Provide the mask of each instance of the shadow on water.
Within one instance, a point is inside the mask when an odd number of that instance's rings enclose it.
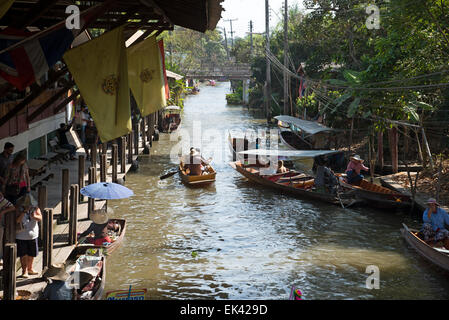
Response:
[[[106,291],[125,289],[132,285],[136,288],[148,288],[148,299],[287,299],[292,285],[298,286],[306,299],[448,299],[449,285],[448,274],[431,265],[406,244],[399,233],[403,222],[412,227],[419,227],[421,221],[413,216],[397,212],[387,212],[366,208],[343,209],[337,206],[300,199],[250,183],[227,164],[231,159],[226,145],[220,146],[205,141],[201,147],[204,154],[212,154],[218,150],[224,155],[214,160],[213,165],[217,172],[216,182],[205,188],[187,188],[177,174],[161,182],[159,177],[177,168],[177,164],[169,162],[171,149],[177,142],[171,141],[169,135],[161,134],[160,141],[155,142],[150,156],[141,157],[139,171],[127,176],[126,185],[136,193],[133,198],[109,202],[116,216],[127,219],[128,226],[124,244],[108,259]],[[195,121],[201,121],[202,130],[217,129],[226,142],[227,130],[234,128],[268,129],[265,120],[248,112],[247,107],[227,106],[225,96],[229,91],[229,83],[218,83],[217,87],[202,87],[199,95],[187,97],[183,117],[182,128],[191,131]],[[380,290],[366,289],[366,268],[371,265],[378,266],[380,273]]]

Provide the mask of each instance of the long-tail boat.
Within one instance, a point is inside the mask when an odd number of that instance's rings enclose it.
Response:
[[[370,206],[381,209],[394,209],[407,208],[411,206],[412,200],[410,196],[406,195],[400,193],[379,185],[370,182],[364,179],[359,182],[360,183],[354,185],[350,184],[345,181],[344,175],[340,175],[339,182],[345,189],[350,190],[355,190],[355,195],[361,200],[366,202]]]
[[[408,229],[407,225],[403,224],[403,229],[402,227],[401,232],[408,244],[412,246],[419,254],[431,262],[448,271],[449,271],[449,250],[443,247],[436,247],[427,243],[419,237],[419,230]]]
[[[337,189],[333,190],[318,190],[315,186],[315,181],[314,177],[307,174],[292,170],[285,173],[281,173],[273,172],[273,168],[270,168],[268,164],[264,166],[258,163],[254,164],[245,164],[240,161],[230,162],[231,167],[253,182],[303,198],[316,200],[346,207],[353,205],[357,202],[354,198],[352,191],[346,192],[341,192]],[[257,155],[271,157],[276,156],[275,160],[271,159],[277,163],[278,157],[287,158],[308,158],[323,155],[328,155],[336,152],[324,150],[318,151],[309,150],[305,151],[281,150],[259,150],[253,150],[243,151],[238,154]]]

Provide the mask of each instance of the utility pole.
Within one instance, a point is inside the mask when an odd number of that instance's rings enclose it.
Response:
[[[289,109],[289,89],[288,91],[289,84],[289,80],[288,76],[287,69],[289,65],[288,60],[288,0],[285,0],[284,7],[284,70],[283,74],[284,96],[284,114],[286,115],[290,115]]]
[[[271,63],[268,54],[270,52],[270,48],[269,25],[269,0],[265,0],[266,26],[266,65],[266,88],[265,92],[266,96],[266,106],[265,104],[266,112],[267,122],[271,122]]]
[[[232,21],[235,21],[239,19],[228,19],[228,20],[224,20],[224,22],[228,22],[229,21],[230,23],[230,28],[231,32],[230,30],[231,38],[231,51],[234,47],[233,34],[236,32],[233,32],[232,23]]]
[[[250,20],[250,54],[251,58],[253,54],[253,22],[254,21]]]
[[[228,43],[227,37],[226,30],[223,26],[223,30],[225,41],[225,47],[227,55],[228,60],[230,56],[229,54]]]

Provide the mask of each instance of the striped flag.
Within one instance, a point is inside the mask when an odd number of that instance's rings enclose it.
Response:
[[[43,31],[33,32],[19,30],[9,27],[0,32],[0,83],[5,80],[13,85],[19,90],[23,90],[28,86],[39,80],[44,74],[60,60],[65,52],[70,48],[73,41],[80,32],[82,31],[87,19],[91,19],[92,13],[90,9],[81,14],[80,21],[80,29],[67,29],[64,22],[58,24]]]

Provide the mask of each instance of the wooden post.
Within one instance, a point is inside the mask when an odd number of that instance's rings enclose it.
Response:
[[[42,213],[44,210],[48,205],[48,198],[47,187],[43,185],[40,185],[38,189],[38,206]],[[39,229],[39,237],[38,242],[40,247],[42,247],[43,235],[42,221],[38,223]]]
[[[45,208],[43,214],[43,227],[44,231],[43,248],[43,266],[42,270],[48,267],[52,264],[53,239],[53,209]]]
[[[100,157],[100,181],[102,182],[106,182],[107,170],[107,158],[106,154],[101,154]]]
[[[124,136],[122,137],[121,138],[121,147],[119,151],[121,156],[120,157],[120,164],[121,168],[120,171],[121,173],[125,173],[126,171],[126,137]]]
[[[65,223],[68,221],[69,213],[68,215],[69,209],[69,191],[70,187],[69,176],[69,169],[65,168],[63,169],[62,170],[62,182],[61,203],[61,215],[59,219],[58,223]]]
[[[132,164],[133,158],[133,132],[132,132],[128,134],[128,145],[127,143],[128,151],[128,164]]]
[[[93,167],[90,167],[88,177],[89,185],[95,183],[96,171],[97,170]],[[90,220],[91,213],[95,210],[95,200],[96,199],[89,197],[88,202],[88,216]]]
[[[379,165],[381,172],[382,173],[384,165],[384,161],[383,146],[383,132],[381,129],[378,133],[378,157],[377,161],[379,162]]]
[[[248,141],[245,137],[244,139],[244,151],[247,151],[248,149]],[[249,154],[244,154],[244,159],[245,163],[247,161],[249,156],[247,155]]]
[[[15,243],[16,241],[16,212],[14,211],[12,212],[8,212],[5,217],[5,222],[6,226],[5,231],[5,242],[3,243]]]
[[[73,184],[70,188],[70,212],[69,227],[69,231],[68,244],[71,245],[76,245],[77,243],[77,233],[78,211],[78,202],[79,188],[77,184]]]
[[[142,139],[142,148],[145,148],[146,146],[146,117],[143,117],[141,121],[141,126],[140,130]]]
[[[398,139],[398,134],[397,127],[393,127],[392,129],[389,129],[389,140],[391,157],[392,165],[392,170],[393,174],[398,173],[398,143],[397,145]]]
[[[112,181],[113,183],[117,183],[118,165],[118,148],[117,144],[113,144],[112,147]],[[122,161],[123,163],[123,160]]]
[[[16,243],[6,243],[5,246],[4,255],[3,262],[4,260],[3,271],[3,292],[4,300],[10,300],[15,301],[16,285],[16,270],[17,250]]]
[[[139,153],[139,123],[135,123],[134,127],[133,128],[133,136],[134,140],[133,141],[134,151],[134,155],[138,155]]]
[[[92,144],[91,147],[91,167],[97,168],[97,154],[98,154],[97,150],[97,146],[96,144]]]
[[[431,170],[435,169],[434,168],[433,160],[432,157],[430,149],[424,128],[425,127],[421,127],[422,131],[423,143],[423,147],[424,145],[428,158],[429,156],[430,167],[431,165]]]
[[[78,183],[80,191],[84,186],[85,182],[85,180],[84,182],[85,168],[85,156],[80,154],[79,159],[78,178]],[[84,196],[80,194],[79,195],[79,202],[82,203],[80,202],[84,201]]]

